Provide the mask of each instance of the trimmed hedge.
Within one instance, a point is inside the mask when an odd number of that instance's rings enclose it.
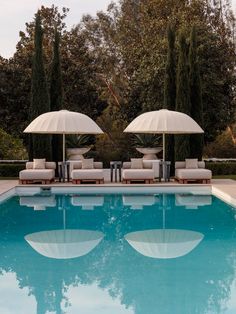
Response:
[[[24,169],[25,169],[25,164],[0,164],[0,177],[19,177],[19,172]]]
[[[206,162],[206,168],[212,170],[213,175],[235,175],[236,173],[236,162]]]
[[[236,162],[206,162],[206,168],[212,170],[213,175],[236,175]],[[0,164],[0,177],[18,177],[21,170],[25,169],[25,164]]]

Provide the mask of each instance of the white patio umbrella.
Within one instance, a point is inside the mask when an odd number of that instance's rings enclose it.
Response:
[[[158,111],[153,111],[144,113],[135,118],[126,128],[123,132],[132,133],[149,133],[162,134],[163,138],[163,161],[165,161],[165,134],[185,134],[204,133],[201,127],[188,115],[181,112],[166,110],[168,109],[162,109]]]
[[[58,111],[53,111],[42,114],[32,121],[27,127],[24,131],[24,133],[52,134],[63,134],[63,163],[65,160],[65,134],[102,134],[103,132],[99,126],[89,117],[86,115],[81,113],[64,110]]]

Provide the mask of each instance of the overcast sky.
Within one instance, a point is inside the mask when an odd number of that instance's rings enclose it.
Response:
[[[25,23],[32,20],[36,11],[42,5],[46,6],[50,6],[53,4],[61,8],[64,6],[70,8],[70,11],[66,20],[66,23],[69,29],[73,25],[79,22],[82,15],[88,13],[95,15],[97,11],[106,9],[111,0],[0,0],[0,55],[6,58],[10,57],[14,54],[15,50],[15,46],[19,39],[19,30],[25,30]],[[236,0],[232,0],[233,6],[234,11],[236,12]]]

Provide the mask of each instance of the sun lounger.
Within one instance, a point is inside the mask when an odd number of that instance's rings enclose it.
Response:
[[[70,163],[71,175],[72,183],[75,184],[79,184],[85,182],[94,182],[97,184],[104,183],[103,163],[101,162],[93,162],[93,168],[87,169],[82,169],[82,162],[84,161],[78,161],[76,162],[72,162]]]
[[[175,179],[179,181],[181,183],[187,183],[191,181],[193,181],[205,183],[210,183],[210,182],[212,178],[212,174],[211,170],[205,169],[205,162],[203,161],[198,161],[197,164],[197,168],[186,168],[186,162],[184,161],[178,161],[176,162],[175,163]]]
[[[55,179],[55,175],[56,163],[54,162],[45,162],[45,168],[43,169],[34,169],[34,162],[27,162],[26,165],[26,169],[19,172],[19,180],[20,184],[28,184],[37,182],[41,182],[43,184],[48,184],[54,181]]]
[[[147,183],[153,183],[154,179],[154,171],[152,165],[152,163],[149,163],[145,164],[145,168],[140,168],[134,169],[136,168],[131,168],[131,162],[125,162],[123,163],[122,174],[122,179],[123,183],[130,183],[134,181],[141,181]]]

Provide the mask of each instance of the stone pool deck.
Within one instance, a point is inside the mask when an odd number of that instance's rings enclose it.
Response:
[[[212,194],[220,198],[231,205],[236,206],[236,181],[228,179],[213,179],[211,184],[180,184],[175,181],[165,182],[150,184],[150,187],[166,187],[166,188],[170,187],[174,188],[175,187],[190,187],[188,188],[195,187],[201,187],[206,186],[211,187]],[[37,186],[46,187],[46,185],[19,185],[18,180],[0,180],[0,196],[4,197],[3,196],[13,189],[18,186],[23,187],[33,187]],[[127,187],[133,186],[142,187],[148,187],[148,184],[130,184],[128,185],[120,183],[112,183],[106,182],[108,183],[97,185],[101,188],[102,186],[107,187]],[[71,186],[76,187],[82,187],[96,186],[94,185],[75,185],[69,182],[62,183],[56,182],[48,186],[54,187],[60,187],[58,186],[67,187]]]

